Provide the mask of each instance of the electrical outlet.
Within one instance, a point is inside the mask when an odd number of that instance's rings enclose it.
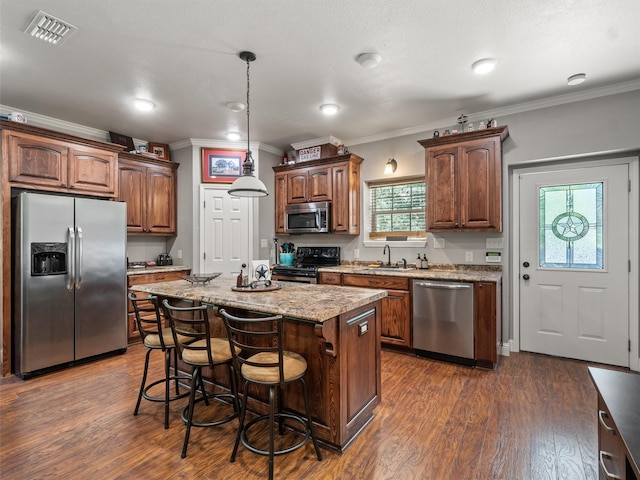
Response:
[[[177,250],[177,257],[178,259],[182,259],[182,250]]]
[[[260,242],[260,247],[263,248],[268,248],[268,240],[266,239],[261,239]]]
[[[473,252],[471,251],[466,251],[465,254],[465,261],[470,262],[474,261],[473,260]]]
[[[353,251],[353,255],[354,259],[359,259],[359,249],[354,249]]]

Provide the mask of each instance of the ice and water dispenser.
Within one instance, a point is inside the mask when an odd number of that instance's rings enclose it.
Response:
[[[35,276],[67,274],[67,243],[56,243],[49,242],[45,243],[31,243],[31,275]]]

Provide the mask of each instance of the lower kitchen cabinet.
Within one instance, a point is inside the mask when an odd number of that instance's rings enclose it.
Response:
[[[411,307],[411,295],[408,278],[362,275],[354,275],[344,274],[342,284],[346,286],[352,286],[382,289],[387,290],[387,296],[381,300],[381,341],[383,345],[408,349],[412,348]]]
[[[599,479],[636,480],[640,478],[640,469],[638,465],[640,458],[640,411],[637,407],[637,400],[640,396],[640,376],[635,372],[626,372],[594,367],[588,367],[589,374],[597,391],[597,419],[593,419],[598,423],[598,449]]]
[[[475,332],[474,345],[474,357],[478,366],[489,368],[494,368],[497,364],[499,356],[498,352],[501,342],[501,284],[494,282],[485,282],[479,281],[474,283],[474,314],[475,318],[474,327]]]
[[[131,286],[143,284],[166,282],[180,279],[190,274],[191,269],[186,267],[183,269],[172,269],[171,271],[128,274],[127,277],[127,286],[129,290]],[[128,340],[128,344],[133,344],[141,341],[135,318],[135,315],[132,303],[128,300],[128,316],[127,320]]]

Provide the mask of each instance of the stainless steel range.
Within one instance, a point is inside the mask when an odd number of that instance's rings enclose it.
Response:
[[[289,265],[275,264],[272,274],[272,280],[299,282],[304,283],[317,283],[318,275],[318,268],[328,266],[335,266],[340,264],[340,247],[298,247],[293,264]]]

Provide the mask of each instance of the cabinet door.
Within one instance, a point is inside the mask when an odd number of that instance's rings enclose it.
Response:
[[[387,297],[382,299],[381,316],[381,341],[386,344],[411,348],[411,331],[410,294],[408,291],[392,290],[387,290]]]
[[[377,396],[380,395],[379,374],[379,365],[376,360],[380,355],[380,346],[377,338],[379,325],[376,318],[379,314],[375,309],[347,319],[342,327],[345,336],[340,343],[345,346],[341,350],[346,357],[345,380],[344,384],[346,396],[346,414],[347,424],[354,419],[359,412]]]
[[[428,149],[426,153],[427,210],[427,230],[449,230],[459,228],[457,201],[457,183],[456,168],[458,149],[455,145],[436,149]]]
[[[119,194],[118,199],[127,203],[127,231],[130,233],[143,233],[145,230],[145,210],[147,178],[147,170],[145,166],[139,163],[120,160],[119,165]]]
[[[353,166],[349,163],[337,165],[332,168],[333,184],[333,190],[332,213],[331,217],[332,233],[343,233],[356,235],[359,234],[360,191],[359,178],[359,166]]]
[[[495,154],[500,147],[499,139],[493,138],[464,143],[460,146],[459,169],[460,227],[467,229],[496,229],[501,230],[501,220],[500,216],[501,206],[501,165]]]
[[[285,208],[287,204],[287,174],[281,173],[277,173],[275,176],[275,233],[285,233]]]
[[[69,188],[78,191],[89,192],[96,195],[104,194],[111,197],[115,192],[116,186],[117,164],[117,154],[114,152],[107,151],[85,146],[73,146],[70,151],[68,175],[69,181]]]
[[[497,349],[499,340],[498,335],[499,329],[498,324],[501,320],[498,315],[499,310],[497,306],[498,298],[498,292],[496,283],[492,282],[475,282],[474,287],[474,305],[475,325],[474,346],[475,358],[477,365],[487,368],[493,368],[497,365],[498,357]]]
[[[67,188],[69,147],[64,143],[27,134],[8,133],[8,140],[9,155],[5,158],[9,158],[9,182],[45,187],[60,188]]]
[[[317,167],[315,168],[310,168],[308,171],[309,193],[308,197],[311,202],[332,201],[332,176],[331,167]]]
[[[305,169],[300,171],[292,171],[287,174],[287,203],[303,203],[308,202],[308,181],[307,170]]]
[[[176,205],[175,182],[175,171],[171,168],[152,165],[147,167],[147,189],[146,228],[149,233],[176,234]]]

